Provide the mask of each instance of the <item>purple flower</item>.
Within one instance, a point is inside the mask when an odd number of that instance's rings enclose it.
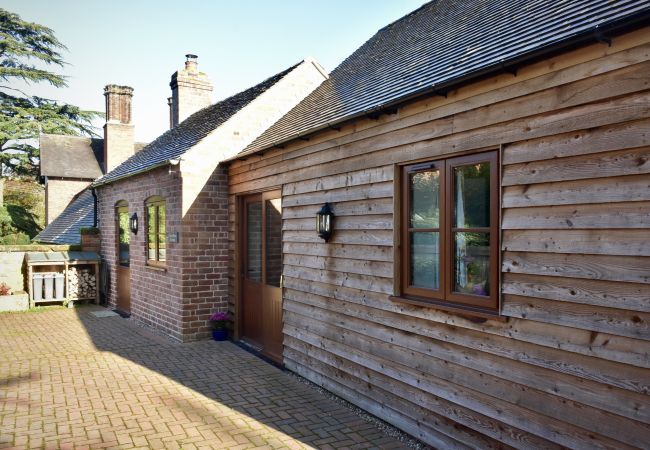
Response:
[[[227,322],[231,320],[230,316],[228,312],[216,312],[210,317],[210,321],[215,322]]]
[[[213,324],[214,328],[218,330],[221,329],[225,329],[228,322],[232,321],[230,315],[228,312],[216,312],[211,315],[210,320]]]

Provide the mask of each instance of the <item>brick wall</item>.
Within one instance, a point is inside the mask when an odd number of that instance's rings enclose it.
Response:
[[[49,224],[60,215],[62,211],[66,208],[74,196],[90,185],[90,181],[86,181],[63,179],[48,179],[45,191],[45,203],[46,225]]]
[[[181,295],[181,275],[180,271],[181,249],[179,244],[171,243],[167,244],[167,267],[163,270],[146,265],[145,236],[145,200],[153,195],[162,196],[166,200],[167,230],[169,234],[180,230],[180,179],[176,173],[170,174],[167,168],[161,168],[98,188],[98,218],[100,231],[101,253],[109,271],[108,304],[114,307],[117,303],[117,278],[116,262],[117,258],[115,206],[118,201],[128,201],[129,216],[136,212],[140,220],[138,233],[130,235],[130,263],[131,313],[134,318],[161,330],[178,340],[182,340],[181,323],[182,314],[180,301]]]
[[[116,243],[115,204],[121,200],[128,201],[130,214],[137,213],[140,220],[140,228],[137,235],[131,234],[130,252],[131,312],[133,317],[161,330],[173,338],[183,341],[195,340],[208,337],[210,333],[209,316],[213,311],[227,309],[228,223],[226,172],[220,168],[215,171],[183,218],[181,212],[181,180],[176,168],[170,169],[165,167],[97,188],[99,224],[101,231],[101,252],[109,268],[110,280],[108,303],[115,307],[117,298],[116,281]],[[166,270],[146,266],[145,237],[145,200],[154,194],[165,199],[168,236]],[[177,231],[181,242],[172,244],[169,240]]]
[[[227,171],[219,165],[190,207],[183,220],[182,241],[183,249],[182,266],[184,311],[183,316],[184,325],[183,330],[185,340],[194,340],[208,337],[210,333],[209,315],[216,310],[226,311],[228,304],[228,196]]]

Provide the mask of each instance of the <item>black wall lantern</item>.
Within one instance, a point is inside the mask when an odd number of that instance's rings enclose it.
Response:
[[[131,231],[135,234],[137,234],[138,228],[138,218],[137,213],[135,213],[130,217],[129,222],[129,226]]]
[[[319,211],[316,215],[316,230],[319,237],[327,242],[328,242],[332,234],[333,230],[333,221],[334,215],[329,204],[330,203],[326,203]]]

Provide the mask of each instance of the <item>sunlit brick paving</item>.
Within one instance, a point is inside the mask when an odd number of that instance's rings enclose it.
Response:
[[[120,317],[97,317],[92,313],[107,310],[97,307],[85,307],[72,310],[61,309],[17,314],[0,314],[0,448],[180,448],[184,449],[313,448],[405,448],[404,444],[358,416],[352,411],[284,372],[270,365],[230,343],[207,341],[184,344],[174,343]]]

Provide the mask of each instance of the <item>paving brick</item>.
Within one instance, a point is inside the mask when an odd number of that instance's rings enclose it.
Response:
[[[200,341],[183,344],[160,338],[133,321],[120,318],[97,318],[90,313],[101,308],[90,306],[72,310],[58,309],[38,313],[0,314],[0,434],[0,448],[93,448],[243,449],[374,448],[404,448],[402,443],[382,433],[347,409],[281,371],[230,343]]]

